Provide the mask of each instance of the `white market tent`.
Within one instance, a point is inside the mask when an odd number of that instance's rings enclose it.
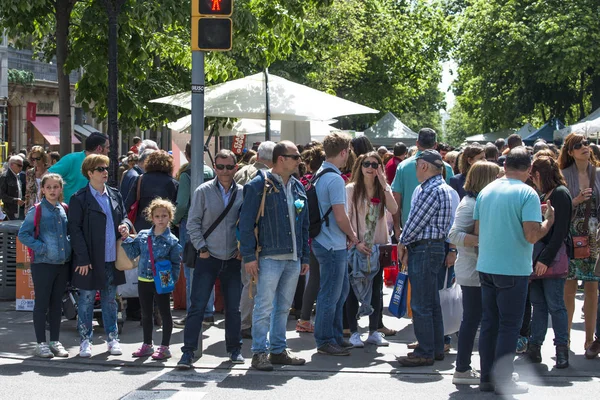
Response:
[[[401,121],[392,113],[388,112],[378,121],[375,124],[364,131],[364,136],[368,137],[372,144],[377,147],[380,146],[385,146],[389,148],[392,148],[396,142],[402,142],[408,146],[415,145],[418,135],[417,133],[413,131]]]
[[[341,116],[359,114],[378,113],[377,110],[295,83],[272,74],[268,78],[269,90],[269,102],[270,116],[272,120],[291,121],[296,123],[282,123],[282,138],[291,140],[297,143],[305,143],[310,141],[310,127],[306,124],[299,128],[297,121],[325,121]],[[266,91],[265,76],[262,72],[247,77],[211,86],[205,89],[205,117],[220,117],[262,119],[266,119]],[[151,102],[173,105],[191,110],[191,91],[177,94],[149,101]]]
[[[519,130],[515,131],[511,129],[507,129],[499,131],[482,134],[479,134],[467,137],[465,140],[468,143],[472,143],[476,142],[481,144],[485,144],[489,142],[496,142],[494,141],[501,138],[505,139],[509,136],[514,133],[518,134],[522,138],[527,137],[537,130],[536,128],[529,123],[525,123]]]
[[[580,132],[589,137],[593,138],[598,139],[598,134],[600,131],[600,107],[575,124],[571,125],[559,130],[555,130],[553,136],[555,140],[564,140],[570,133],[575,132]]]

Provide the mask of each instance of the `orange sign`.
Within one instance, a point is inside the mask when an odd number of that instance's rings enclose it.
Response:
[[[26,246],[21,243],[17,237],[16,272],[16,311],[33,311],[35,296],[34,287],[31,275],[30,265],[30,261]]]

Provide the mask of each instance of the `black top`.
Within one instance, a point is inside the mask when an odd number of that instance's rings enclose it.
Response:
[[[559,249],[563,242],[567,244],[567,254],[571,254],[571,241],[566,239],[570,236],[570,229],[572,210],[572,200],[569,191],[566,187],[561,185],[555,188],[548,199],[544,199],[544,195],[541,196],[541,201],[550,200],[551,204],[555,211],[555,220],[553,225],[546,236],[540,240],[546,245],[537,260],[548,266],[551,265]]]
[[[449,179],[450,180],[449,185],[458,192],[458,195],[462,201],[463,197],[467,194],[464,188],[464,186],[466,179],[466,174],[458,174]]]

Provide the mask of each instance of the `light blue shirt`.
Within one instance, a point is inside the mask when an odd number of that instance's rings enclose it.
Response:
[[[226,192],[224,188],[217,179],[216,185],[217,184],[218,189],[220,190],[224,205],[227,206],[229,202],[231,196],[233,185],[237,184],[233,181],[230,187],[228,192]]]
[[[325,161],[317,172],[317,174],[323,170],[329,168],[334,169],[336,173],[327,173],[321,176],[315,184],[316,193],[319,201],[319,205],[321,216],[324,216],[331,206],[336,205],[343,204],[347,214],[347,200],[344,180],[341,176],[340,170],[334,165]],[[320,233],[314,238],[320,245],[329,250],[346,250],[346,235],[339,227],[335,219],[333,211],[328,215],[328,221],[323,222]]]
[[[542,222],[541,206],[539,198],[534,189],[519,180],[503,178],[495,181],[488,185],[479,193],[475,206],[473,219],[479,222],[479,254],[477,262],[477,271],[485,273],[512,276],[529,276],[532,272],[532,259],[533,245],[526,240],[523,229],[523,222]]]
[[[102,209],[106,216],[105,239],[105,262],[114,262],[116,259],[116,238],[112,213],[112,209],[109,197],[105,187],[103,192],[101,193],[94,189],[90,183],[89,187],[92,194]]]
[[[420,151],[413,156],[398,164],[395,177],[391,185],[392,191],[402,195],[402,200],[400,205],[402,213],[402,226],[405,226],[408,219],[411,207],[411,198],[416,187],[421,185],[416,176],[416,156],[422,152]],[[446,168],[446,181],[448,184],[450,180],[454,175],[453,170],[449,164],[444,163]]]

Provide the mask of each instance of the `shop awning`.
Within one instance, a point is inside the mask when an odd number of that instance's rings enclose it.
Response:
[[[74,133],[80,135],[84,138],[88,138],[92,133],[99,132],[97,129],[89,125],[85,124],[81,125],[75,124],[74,126],[73,124],[74,132]]]
[[[48,143],[51,146],[60,144],[60,125],[59,118],[55,116],[37,116],[35,121],[30,121],[34,127],[39,133]],[[80,144],[81,142],[72,134],[72,144]]]

